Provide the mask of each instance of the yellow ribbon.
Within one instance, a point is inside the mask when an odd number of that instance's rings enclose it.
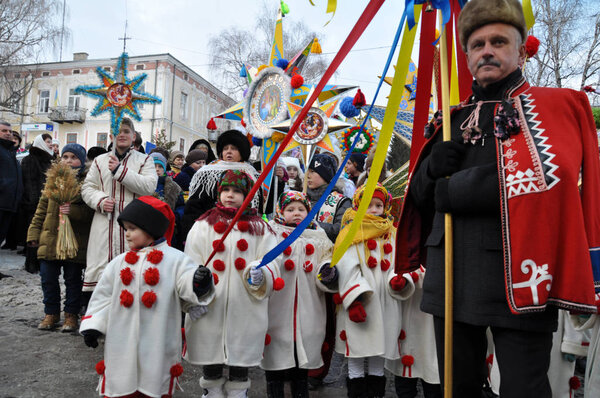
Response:
[[[368,180],[367,181],[361,202],[356,212],[356,216],[350,226],[347,234],[339,244],[338,249],[334,251],[331,264],[333,266],[338,263],[351,244],[354,237],[360,227],[369,205],[385,161],[393,132],[394,127],[403,92],[417,29],[416,26],[410,31],[407,26],[404,29],[400,50],[398,55],[396,67],[391,89],[380,133],[374,158]],[[421,12],[422,5],[417,5],[414,7],[415,15],[415,22],[418,22]]]
[[[535,19],[532,5],[531,0],[523,0],[522,3],[523,10],[526,23],[527,30],[531,29],[535,23]]]

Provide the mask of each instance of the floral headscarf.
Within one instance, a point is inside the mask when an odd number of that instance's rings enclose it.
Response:
[[[387,218],[391,218],[391,208],[392,196],[388,192],[386,188],[379,183],[377,183],[373,196],[373,198],[378,198],[382,200],[384,204],[384,212],[381,217]],[[353,197],[353,208],[355,211],[359,209],[358,208],[362,199],[365,189],[366,185],[363,185],[357,189]]]
[[[240,170],[226,170],[222,175],[218,187],[219,198],[218,200],[220,203],[220,195],[224,186],[231,186],[240,189],[243,193],[245,197],[252,188],[254,183],[251,177],[244,172]]]
[[[285,208],[292,202],[297,201],[301,202],[306,208],[309,213],[311,209],[311,205],[305,193],[300,192],[296,191],[289,191],[281,194],[277,203],[276,208],[276,213],[274,219],[278,224],[284,225],[288,225],[285,220],[283,213]],[[307,228],[311,229],[315,229],[317,227],[313,219]]]

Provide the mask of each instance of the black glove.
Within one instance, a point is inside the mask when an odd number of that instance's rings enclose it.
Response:
[[[449,176],[459,170],[461,161],[466,149],[465,145],[452,141],[444,141],[433,144],[429,158],[428,175],[433,179]]]
[[[201,297],[209,291],[212,284],[212,275],[210,270],[206,266],[200,265],[197,269],[194,274],[193,281],[193,290],[197,297]]]
[[[324,284],[328,285],[337,282],[338,276],[337,268],[335,266],[333,267],[330,266],[330,263],[325,263],[321,268],[319,272],[320,278],[320,279]]]
[[[449,179],[445,178],[441,178],[436,181],[434,195],[435,210],[439,212],[446,213],[450,213],[452,209],[451,210],[451,205],[448,188],[449,183]]]
[[[98,345],[98,338],[102,336],[102,334],[100,331],[93,329],[90,329],[80,332],[84,339],[85,345],[92,348],[96,348]]]

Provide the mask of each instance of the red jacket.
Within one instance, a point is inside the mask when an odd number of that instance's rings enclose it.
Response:
[[[600,287],[600,164],[597,137],[593,118],[587,96],[582,92],[566,89],[532,87],[526,82],[512,94],[520,117],[521,131],[502,142],[498,141],[497,159],[499,172],[506,296],[511,310],[515,314],[543,310],[549,302],[563,309],[594,312],[594,286]],[[397,237],[396,272],[403,273],[417,268],[422,264],[426,264],[424,242],[430,230],[430,220],[423,219],[408,194],[410,178],[403,205]],[[424,149],[442,128],[438,126],[434,134],[425,144]],[[418,162],[424,157],[421,149]],[[581,177],[581,190],[578,185]]]

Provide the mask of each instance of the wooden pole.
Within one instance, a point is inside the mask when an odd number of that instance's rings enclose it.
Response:
[[[450,213],[445,213],[445,318],[444,375],[444,398],[452,398],[453,374],[453,266],[453,239],[452,218]],[[449,101],[448,56],[447,45],[447,37],[443,25],[441,11],[439,14],[441,38],[440,45],[440,62],[441,84],[442,109],[443,123],[443,140],[447,141],[451,140],[451,131]]]

